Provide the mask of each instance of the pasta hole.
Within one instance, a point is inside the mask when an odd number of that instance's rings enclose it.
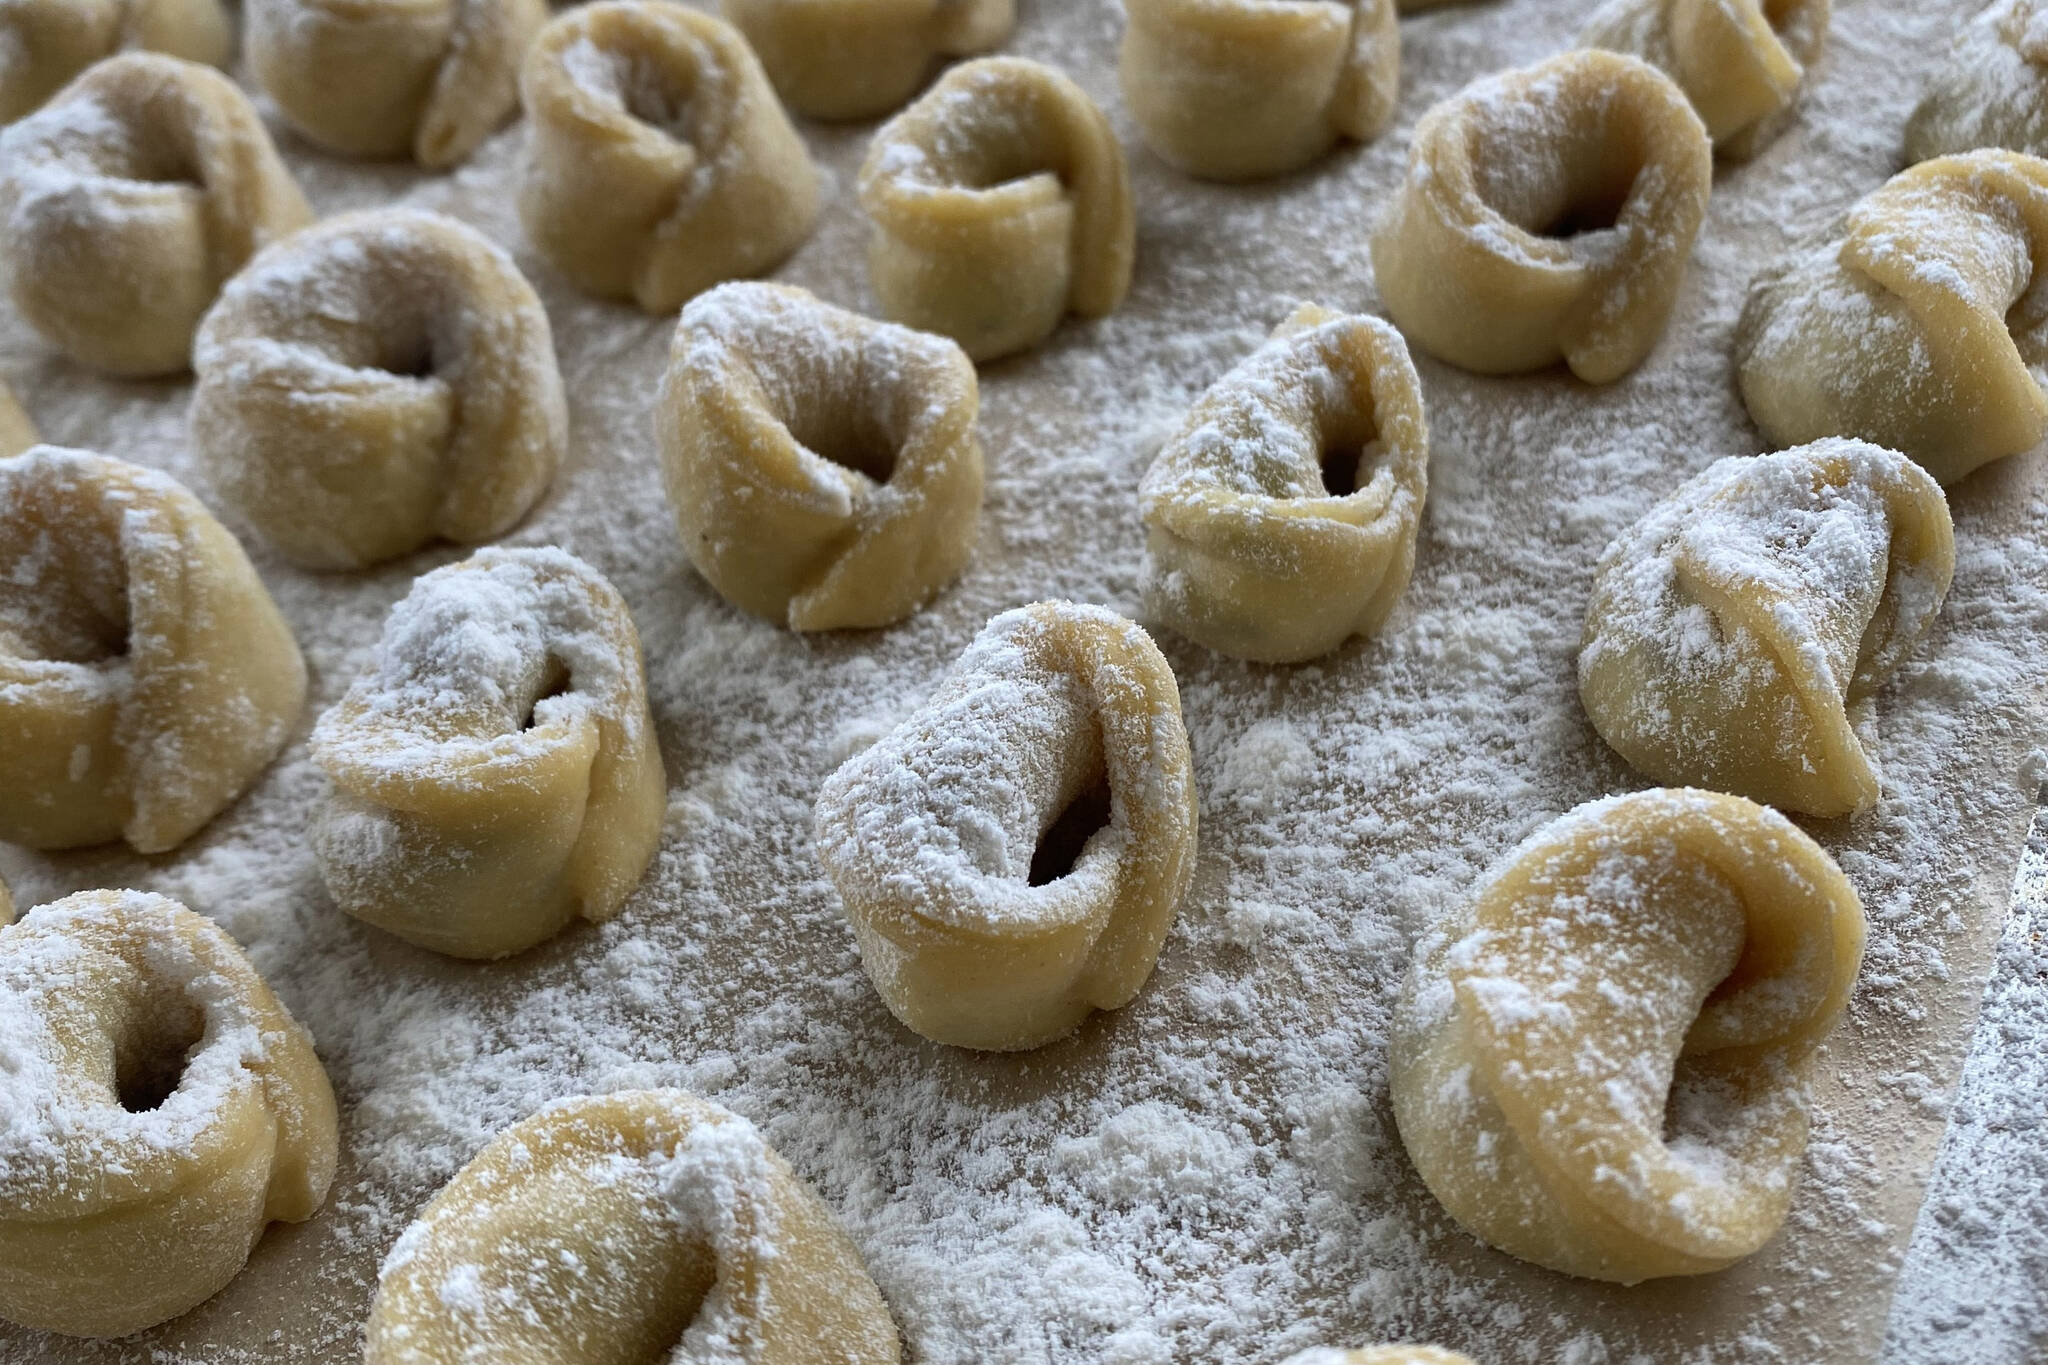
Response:
[[[1030,865],[1028,883],[1033,886],[1045,885],[1069,875],[1075,868],[1091,838],[1110,824],[1112,813],[1111,793],[1104,773],[1072,800],[1040,837]]]
[[[1334,497],[1348,497],[1369,481],[1368,470],[1382,454],[1382,444],[1376,438],[1368,441],[1338,441],[1327,443],[1320,460],[1323,488],[1328,495]]]
[[[531,699],[524,708],[520,726],[520,730],[530,730],[534,727],[538,705],[543,701],[564,695],[571,690],[572,676],[568,666],[551,655],[546,662],[539,684]]]
[[[203,1039],[203,1019],[198,1009],[181,996],[175,1001],[137,1013],[129,1034],[116,1049],[114,1083],[115,1095],[122,1109],[131,1113],[149,1113],[159,1108],[179,1087],[187,1068],[189,1057]]]

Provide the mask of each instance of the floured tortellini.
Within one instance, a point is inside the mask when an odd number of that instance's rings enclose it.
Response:
[[[544,30],[527,55],[520,82],[532,134],[518,202],[525,229],[544,256],[582,289],[604,297],[632,300],[648,312],[669,312],[720,280],[762,274],[784,261],[809,236],[820,205],[818,174],[750,49],[731,25],[668,0],[611,0],[566,12]]]
[[[1298,310],[1269,341],[1204,394],[1145,474],[1139,493],[1149,552],[1147,609],[1181,633],[1226,654],[1262,662],[1294,662],[1324,654],[1355,634],[1371,634],[1383,623],[1408,583],[1427,483],[1428,445],[1419,382],[1397,331],[1377,319],[1339,314],[1311,305]]]
[[[1995,0],[1961,29],[1949,56],[1933,77],[1907,125],[1904,145],[1909,163],[1992,146],[2048,157],[2048,7],[2039,0]]]
[[[976,431],[978,388],[974,368],[957,346],[943,338],[860,317],[789,286],[745,282],[721,286],[693,302],[682,314],[655,415],[667,487],[686,552],[697,569],[728,600],[771,621],[804,631],[882,626],[912,614],[961,571],[976,539],[983,484],[982,451]]]
[[[0,132],[0,248],[15,303],[26,320],[63,353],[86,366],[128,376],[170,374],[188,368],[195,328],[223,285],[261,246],[308,223],[312,214],[249,101],[227,77],[209,67],[151,53],[124,53],[94,66],[40,111]]]
[[[1596,571],[1579,666],[1581,697],[1597,730],[1630,764],[1657,781],[1726,790],[1788,810],[1828,817],[1869,809],[1879,797],[1879,774],[1861,736],[1874,692],[1902,664],[1939,612],[1953,573],[1955,553],[1950,515],[1942,491],[1922,469],[1895,453],[1853,440],[1832,439],[1771,455],[1722,459],[1679,489],[1607,549]]]
[[[1277,5],[1268,0],[1128,0],[1129,22],[1121,50],[1120,76],[1125,98],[1149,146],[1163,159],[1188,173],[1216,179],[1243,180],[1283,174],[1312,162],[1343,136],[1364,142],[1378,135],[1391,119],[1399,87],[1400,43],[1394,0],[1313,0]]]
[[[899,108],[919,90],[937,61],[989,52],[1006,42],[1015,26],[1015,0],[722,0],[723,13],[743,32],[782,98],[799,114],[816,119],[849,120],[875,117]]]
[[[896,730],[837,770],[816,803],[819,858],[842,896],[868,974],[891,1012],[933,1042],[987,1050],[1029,1050],[1066,1035],[1096,1010],[1123,1007],[1145,983],[1193,873],[1197,813],[1190,754],[1173,673],[1144,630],[1107,609],[1044,601],[991,620],[932,697]]]
[[[1371,244],[1375,275],[1385,307],[1411,343],[1451,363],[1486,374],[1532,371],[1563,361],[1587,383],[1610,383],[1642,363],[1665,328],[1707,203],[1712,173],[1712,149],[1701,121],[1672,80],[1637,58],[1580,49],[1533,66],[1482,79],[1426,113],[1415,131],[1407,177]]]
[[[1036,346],[1050,335],[1065,314],[1098,317],[1118,308],[1129,289],[1135,250],[1135,214],[1125,158],[1105,116],[1072,81],[1049,67],[1025,59],[985,58],[953,68],[925,96],[878,131],[860,174],[858,194],[875,227],[869,258],[871,284],[885,314],[895,321],[953,338],[978,362]]]
[[[580,917],[597,923],[611,918],[638,884],[658,845],[665,806],[665,778],[647,698],[639,637],[622,598],[597,572],[565,551],[550,549],[491,549],[421,577],[387,620],[373,670],[319,721],[310,747],[335,788],[313,842],[328,888],[342,910],[423,947],[464,958],[497,958],[532,947]]]
[[[125,49],[147,50],[215,66],[227,66],[233,57],[233,25],[220,0],[8,0],[0,6],[0,119],[3,124],[31,113],[92,64]]]
[[[293,636],[238,543],[184,487],[164,475],[93,454],[44,446],[0,463],[0,838],[40,848],[66,848],[124,839],[138,852],[159,853],[178,846],[233,801],[273,759],[296,727],[306,692],[306,672]]]
[[[1757,278],[1735,332],[1735,353],[1743,398],[1752,417],[1774,445],[1787,446],[1834,435],[1859,437],[1906,453],[1947,486],[1990,461],[2032,449],[2048,432],[2048,399],[2036,370],[2048,361],[2048,291],[2041,290],[2039,263],[2048,258],[2048,162],[2018,152],[1984,150],[1920,163],[1892,179]]]
[[[408,208],[346,214],[302,232],[266,252],[229,285],[203,325],[195,347],[196,388],[189,420],[194,447],[218,494],[282,552],[310,568],[357,569],[410,552],[438,537],[466,545],[488,540],[516,526],[546,491],[567,446],[566,401],[545,309],[508,254],[459,221]]]
[[[1866,922],[1857,895],[1828,855],[1785,817],[1733,795],[1664,788],[1586,804],[1539,830],[1486,879],[1468,908],[1422,938],[1390,1042],[1390,1090],[1401,1139],[1425,1182],[1454,1218],[1489,1245],[1556,1271],[1623,1283],[1717,1271],[1757,1251],[1784,1222],[1809,1127],[1802,1087],[1808,1059],[1842,1016],[1860,964]]]
[[[1649,61],[1675,78],[1701,117],[1717,151],[1737,161],[1753,157],[1778,136],[1790,122],[1801,83],[1825,46],[1832,0],[1611,0],[1594,13],[1581,39],[1585,45],[1630,54]]]
[[[527,46],[550,16],[545,0],[246,0],[246,49],[252,75],[298,131],[323,148],[346,156],[410,160],[440,170],[458,164],[517,110],[517,69]]]

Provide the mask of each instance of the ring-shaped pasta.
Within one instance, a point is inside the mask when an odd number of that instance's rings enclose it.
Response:
[[[0,123],[11,122],[34,111],[88,67],[122,50],[151,51],[217,67],[229,66],[234,54],[233,25],[220,0],[12,0],[0,8],[0,48],[9,58],[0,67]]]
[[[2040,157],[2048,156],[2048,13],[2040,0],[1994,0],[1959,30],[1948,58],[1935,72],[1906,126],[1905,151],[1909,164],[1992,146]]]

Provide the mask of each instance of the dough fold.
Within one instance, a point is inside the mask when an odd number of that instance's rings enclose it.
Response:
[[[313,846],[330,893],[344,911],[420,946],[462,958],[497,958],[524,950],[559,932],[578,916],[598,923],[613,917],[640,881],[659,844],[666,799],[665,777],[647,697],[640,641],[623,599],[595,570],[562,550],[490,549],[421,577],[387,620],[373,669],[322,717],[311,739],[312,754],[332,782],[333,796],[313,830]]]
[[[2048,9],[2037,0],[1995,0],[1960,29],[1948,59],[1938,68],[1905,128],[1905,152],[1910,163],[1992,146],[2039,156],[2048,156]]]
[[[680,1090],[643,1090],[557,1101],[498,1135],[436,1196],[397,1242],[383,1267],[366,1331],[365,1365],[602,1365],[658,1359],[677,1365],[810,1365],[893,1365],[901,1359],[897,1329],[857,1250],[833,1213],[747,1120]],[[446,1292],[458,1280],[471,1292]]]
[[[1695,790],[1659,789],[1588,803],[1538,831],[1485,880],[1470,907],[1424,937],[1396,1016],[1389,1059],[1393,1110],[1408,1155],[1446,1210],[1476,1236],[1511,1255],[1570,1274],[1624,1283],[1719,1270],[1758,1250],[1783,1224],[1807,1136],[1806,1061],[1842,1015],[1860,963],[1866,922],[1857,895],[1825,852],[1786,818],[1738,797]]]
[[[11,0],[0,8],[0,123],[9,123],[34,111],[88,67],[122,50],[146,50],[218,67],[229,66],[234,54],[233,25],[220,0]]]
[[[879,130],[859,175],[859,200],[875,226],[869,257],[870,281],[886,317],[953,338],[979,363],[1036,346],[1049,336],[1066,313],[1095,318],[1115,310],[1128,292],[1135,251],[1135,213],[1124,155],[1105,116],[1071,80],[1044,64],[1017,58],[983,58],[952,68],[927,94]]]
[[[0,932],[0,1031],[11,1056],[0,1072],[0,1190],[0,1318],[74,1336],[118,1337],[176,1317],[211,1297],[237,1275],[270,1221],[306,1221],[325,1203],[337,1157],[336,1100],[309,1038],[222,929],[169,898],[132,891],[87,891],[39,908]]]
[[[310,210],[249,101],[224,74],[204,66],[148,52],[118,54],[90,68],[43,108],[0,133],[0,249],[16,308],[48,342],[82,365],[124,376],[172,375],[189,367],[195,327],[226,281],[261,247],[311,221]]]
[[[1194,869],[1197,815],[1190,755],[1173,673],[1144,630],[1103,608],[1044,601],[993,618],[930,699],[891,734],[841,767],[820,791],[815,822],[820,859],[842,896],[867,972],[889,1009],[910,1028],[935,1042],[1003,1052],[1038,1047],[1070,1032],[1094,1011],[1128,1004],[1148,978]]]
[[[1584,48],[1479,81],[1425,113],[1415,132],[1406,179],[1370,244],[1378,287],[1386,309],[1412,343],[1439,358],[1480,373],[1525,373],[1563,361],[1586,383],[1612,383],[1645,360],[1668,322],[1709,196],[1713,153],[1702,122],[1670,78],[1636,58]]]
[[[1382,625],[1408,584],[1427,484],[1428,438],[1418,380],[1398,332],[1383,322],[1308,305],[1199,399],[1140,482],[1140,503],[1149,553],[1147,611],[1188,637],[1226,654],[1261,662],[1296,662],[1326,654],[1354,634],[1372,634]]]
[[[897,109],[915,95],[937,62],[991,52],[1008,40],[1015,26],[1015,0],[720,0],[723,13],[745,35],[783,99],[801,116],[824,120],[858,120],[877,117]]]
[[[272,760],[295,729],[306,693],[306,671],[291,632],[238,543],[184,487],[162,474],[88,453],[45,446],[0,463],[0,839],[50,850],[124,839],[139,853],[161,853],[179,845],[234,800]]]
[[[567,406],[546,312],[510,256],[469,226],[440,215],[406,208],[346,214],[308,229],[266,252],[230,284],[203,324],[195,348],[196,387],[190,418],[193,447],[221,498],[293,561],[318,569],[357,569],[411,552],[437,538],[468,545],[492,539],[518,524],[546,492],[567,445]]]

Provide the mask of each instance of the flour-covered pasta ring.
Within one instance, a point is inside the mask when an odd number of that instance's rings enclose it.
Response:
[[[1983,150],[1919,163],[1861,200],[1836,222],[1758,275],[1735,331],[1735,351],[1742,394],[1750,414],[1774,445],[1788,446],[1837,435],[1861,438],[1908,454],[1947,486],[1994,460],[2032,449],[2048,434],[2048,399],[2034,370],[2048,360],[2048,298],[2036,285],[2048,260],[2048,161],[2008,150]]]
[[[1325,654],[1354,634],[1371,634],[1382,625],[1408,583],[1427,484],[1428,443],[1418,380],[1399,334],[1385,322],[1308,306],[1302,308],[1197,402],[1142,479],[1139,498],[1150,557],[1145,593],[1149,611],[1185,635],[1225,654],[1263,662],[1294,662]]]
[[[1125,99],[1148,145],[1165,161],[1194,175],[1223,180],[1246,180],[1283,174],[1309,164],[1343,138],[1366,142],[1379,134],[1392,117],[1399,88],[1400,42],[1394,0],[1312,0],[1278,5],[1267,0],[1132,0],[1118,68]]]
[[[525,228],[541,252],[580,288],[603,297],[632,300],[648,312],[669,312],[720,280],[762,274],[783,262],[810,234],[819,206],[818,174],[747,43],[730,24],[667,0],[609,0],[568,11],[545,28],[526,56],[520,82],[532,132],[518,203]]]
[[[900,107],[917,93],[938,61],[990,52],[1008,39],[1015,25],[1015,0],[720,0],[723,11],[759,55],[773,85],[790,107],[805,117],[828,120],[856,120],[880,116]]]
[[[172,1318],[208,1299],[235,1277],[270,1221],[305,1221],[324,1204],[337,1162],[335,1097],[310,1039],[223,930],[169,898],[132,891],[92,891],[47,904],[0,931],[0,1033],[10,1054],[0,1077],[0,1280],[0,1319],[74,1336],[121,1336]]]
[[[39,443],[39,437],[34,423],[22,407],[10,387],[0,382],[0,459],[12,458]]]
[[[93,66],[41,110],[0,132],[0,248],[15,303],[26,320],[53,345],[81,364],[120,375],[168,375],[188,368],[195,327],[226,281],[262,246],[303,226],[312,214],[250,103],[229,78],[209,67],[149,52],[117,55]]]
[[[410,160],[439,170],[457,165],[517,110],[517,72],[526,48],[550,16],[545,0],[246,0],[246,50],[252,75],[297,131],[324,149],[351,157]]]
[[[1910,163],[1987,147],[2002,147],[2038,157],[2048,156],[2048,17],[2040,0],[1994,0],[1959,30],[1948,58],[1934,74],[1908,122],[1905,135],[1906,158]]]
[[[186,488],[164,475],[96,455],[44,446],[0,463],[0,838],[40,848],[65,848],[123,839],[139,852],[159,853],[177,846],[235,799],[269,763],[296,727],[307,687],[304,666],[292,634],[238,543]]]
[[[362,568],[412,551],[436,538],[475,545],[516,526],[547,490],[567,445],[566,401],[545,309],[509,256],[472,228],[441,215],[404,208],[352,213],[320,223],[265,252],[228,286],[201,328],[193,353],[198,379],[190,417],[193,444],[216,492],[275,547],[304,566],[328,569]]]
[[[1023,1050],[1069,1033],[1095,1010],[1121,1008],[1144,986],[1193,873],[1197,807],[1189,750],[1173,673],[1144,630],[1107,609],[1044,601],[993,618],[930,699],[892,733],[839,769],[820,792],[815,820],[820,859],[842,896],[868,974],[891,1012],[916,1032],[937,1042],[986,1050]]]
[[[661,1359],[675,1365],[896,1365],[900,1336],[857,1250],[833,1213],[747,1120],[680,1090],[647,1090],[559,1100],[498,1135],[436,1196],[397,1242],[384,1264],[366,1331],[365,1365],[601,1365]]]
[[[1638,59],[1596,50],[1579,50],[1478,81],[1425,114],[1414,135],[1407,175],[1371,246],[1377,284],[1388,312],[1413,345],[1463,368],[1485,373],[1525,372],[1564,362],[1586,383],[1612,383],[1646,358],[1666,326],[1707,203],[1712,173],[1712,145],[1683,93],[1667,76]]]
[[[1803,1087],[1807,1060],[1842,1015],[1861,960],[1865,920],[1857,895],[1825,852],[1786,818],[1734,795],[1660,788],[1583,805],[1537,832],[1488,877],[1469,908],[1424,937],[1394,1024],[1389,1061],[1393,1110],[1405,1146],[1427,1185],[1453,1217],[1488,1244],[1556,1271],[1624,1283],[1719,1270],[1758,1250],[1784,1222],[1808,1129]]]
[[[639,637],[623,600],[595,570],[562,550],[493,548],[421,577],[387,619],[375,665],[317,725],[310,747],[333,785],[332,799],[314,830],[314,848],[330,892],[342,910],[423,947],[465,958],[497,958],[532,947],[580,917],[598,923],[612,917],[639,883],[658,845],[665,806],[665,778],[647,698]]]
[[[1470,1358],[1460,1353],[1433,1346],[1402,1344],[1376,1346],[1357,1349],[1313,1348],[1290,1357],[1281,1365],[1474,1365]]]
[[[1017,58],[984,58],[952,68],[927,93],[878,132],[859,175],[859,200],[875,226],[869,256],[870,281],[886,317],[954,339],[978,362],[1039,345],[1068,312],[1091,318],[1113,312],[1128,292],[1135,250],[1135,214],[1124,155],[1103,112],[1068,78],[1044,64]]]
[[[1579,667],[1581,697],[1596,729],[1628,762],[1656,781],[1724,790],[1788,810],[1828,817],[1869,809],[1880,795],[1879,773],[1858,732],[1875,691],[1899,668],[1937,616],[1953,575],[1956,550],[1947,502],[1932,478],[1905,457],[1859,441],[1832,439],[1770,455],[1721,460],[1682,486],[1607,550],[1597,567]]]
[[[1738,161],[1753,157],[1780,134],[1793,116],[1794,103],[1807,72],[1822,54],[1828,32],[1832,0],[1611,0],[1594,13],[1580,39],[1584,45],[1639,56],[1673,77],[1699,113],[1718,152]]]
[[[12,0],[0,8],[0,52],[7,54],[0,66],[0,123],[10,122],[33,112],[89,66],[124,49],[147,50],[214,66],[227,66],[233,57],[233,26],[220,0]]]

